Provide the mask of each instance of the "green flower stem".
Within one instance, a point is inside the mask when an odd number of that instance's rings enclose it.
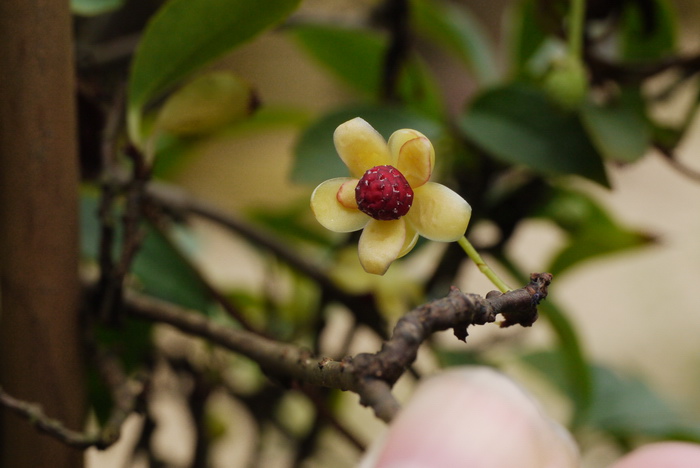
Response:
[[[583,32],[585,20],[585,0],[572,0],[569,15],[568,48],[569,56],[580,59],[582,54]]]
[[[465,236],[458,240],[458,244],[462,247],[466,254],[472,259],[479,269],[500,291],[504,293],[512,290],[485,262],[470,242],[469,242]]]

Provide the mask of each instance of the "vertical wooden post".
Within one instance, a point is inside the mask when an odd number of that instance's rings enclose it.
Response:
[[[84,384],[80,348],[78,316],[80,286],[78,278],[78,192],[74,67],[72,54],[71,21],[68,0],[0,0],[0,384],[12,395],[25,400],[39,402],[47,413],[75,429],[82,429],[84,413]],[[0,467],[82,467],[82,453],[36,431],[28,422],[0,408]]]

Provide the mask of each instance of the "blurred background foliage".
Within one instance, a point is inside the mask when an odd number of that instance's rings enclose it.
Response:
[[[700,42],[696,36],[700,9],[691,1],[645,0],[588,1],[581,17],[581,43],[572,45],[576,3],[563,0],[464,1],[428,0],[303,1],[293,0],[73,0],[79,85],[82,171],[82,250],[86,272],[99,267],[106,226],[113,227],[115,258],[123,251],[129,201],[115,186],[134,168],[127,146],[139,148],[157,186],[184,188],[239,223],[232,234],[213,222],[174,210],[145,223],[142,242],[127,275],[130,286],[237,328],[242,324],[225,313],[220,297],[257,331],[334,357],[378,347],[378,335],[355,310],[340,304],[317,279],[278,251],[290,250],[341,291],[371,299],[389,328],[409,308],[446,293],[450,284],[481,295],[489,290],[455,245],[420,244],[414,253],[395,263],[384,278],[369,277],[358,266],[354,235],[336,235],[322,230],[308,210],[308,197],[316,183],[347,173],[332,144],[335,126],[360,115],[386,137],[398,128],[414,128],[426,134],[437,148],[437,179],[459,192],[474,208],[468,235],[493,265],[516,285],[524,284],[528,268],[555,273],[554,285],[533,331],[474,330],[467,346],[441,335],[426,345],[415,372],[426,375],[445,365],[482,364],[500,367],[524,382],[576,433],[591,467],[644,441],[666,438],[700,441],[700,407],[688,397],[698,392],[697,343],[683,339],[681,318],[698,313],[697,300],[680,300],[664,284],[686,291],[700,280],[698,247],[674,258],[658,241],[676,231],[664,224],[664,210],[674,212],[698,233],[698,174],[685,167],[699,161],[685,156],[697,108]],[[321,389],[296,389],[269,383],[252,363],[161,327],[125,323],[101,326],[97,341],[118,351],[129,370],[146,364],[158,370],[153,402],[134,430],[141,442],[121,442],[122,458],[160,460],[173,466],[216,464],[224,452],[244,466],[263,466],[276,453],[289,466],[351,466],[381,427],[351,396]],[[643,361],[654,354],[653,365],[677,370],[684,389],[674,394]],[[629,186],[649,196],[632,201],[634,217],[615,206],[615,194]],[[106,415],[111,402],[95,377],[91,401],[98,419]],[[658,270],[636,264],[634,258],[659,251]],[[667,342],[682,341],[688,357],[663,352]],[[180,427],[179,443],[162,442],[168,424]],[[619,276],[605,273],[605,267],[634,265]],[[408,393],[416,375],[401,380],[398,392]],[[621,343],[628,343],[627,360],[615,359]],[[688,318],[691,335],[700,328],[698,318]],[[600,330],[614,346],[597,345]],[[162,400],[171,401],[171,411],[158,412]],[[167,415],[178,411],[185,414],[183,422]],[[630,342],[637,330],[649,333]]]

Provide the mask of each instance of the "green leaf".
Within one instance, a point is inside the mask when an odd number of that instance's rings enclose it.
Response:
[[[373,31],[356,28],[345,28],[317,25],[297,25],[291,31],[302,47],[317,61],[347,85],[368,97],[375,99],[382,95],[382,78],[384,71],[384,62],[388,47],[387,38]],[[407,107],[423,112],[434,117],[441,117],[443,110],[442,97],[434,80],[427,68],[417,56],[411,56],[404,62],[399,74],[397,86],[399,95]]]
[[[309,227],[308,223],[304,222],[309,213],[309,202],[306,196],[303,200],[294,202],[283,207],[278,206],[273,208],[267,207],[250,210],[248,215],[255,222],[261,225],[273,233],[284,237],[291,240],[300,241],[326,247],[331,247],[333,243],[327,234],[326,230],[313,229]]]
[[[510,16],[511,20],[508,30],[512,31],[510,39],[510,43],[513,71],[514,76],[519,76],[524,74],[528,68],[528,63],[542,46],[547,39],[549,35],[541,28],[542,20],[538,14],[538,4],[533,0],[524,0],[516,4],[513,8]]]
[[[585,424],[606,432],[619,439],[630,439],[642,436],[663,439],[677,439],[697,442],[700,438],[700,423],[685,419],[679,409],[654,391],[642,379],[622,374],[603,365],[590,365],[594,383],[593,400],[588,412]],[[553,384],[567,395],[571,395],[570,381],[564,378],[563,357],[560,352],[542,351],[523,356],[523,361],[536,369]]]
[[[540,303],[538,308],[543,317],[548,321],[557,340],[557,353],[552,353],[557,359],[557,368],[546,375],[560,386],[568,395],[574,404],[574,412],[571,425],[578,426],[586,419],[593,397],[593,379],[590,367],[581,344],[581,340],[577,331],[567,314],[550,298]],[[499,262],[522,284],[527,283],[529,277],[504,255],[499,255]]]
[[[410,111],[392,107],[370,106],[357,106],[345,108],[324,116],[312,124],[303,132],[294,149],[295,158],[292,170],[292,180],[301,183],[316,184],[333,177],[339,177],[348,175],[348,170],[338,156],[333,143],[333,134],[338,125],[358,116],[364,119],[369,123],[382,135],[387,138],[395,131],[402,128],[411,128],[421,132],[431,139],[436,139],[443,131],[442,126],[432,120]]]
[[[558,276],[563,272],[585,260],[604,255],[615,253],[649,244],[652,240],[652,236],[623,227],[612,218],[599,203],[585,193],[560,188],[542,209],[540,214],[554,221],[561,228],[569,234],[569,239],[565,246],[558,252],[547,270]]]
[[[346,84],[366,95],[374,97],[378,95],[381,84],[382,64],[387,45],[386,38],[372,31],[355,28],[346,28],[317,25],[297,25],[290,31],[302,47],[316,60],[323,65]]]
[[[172,134],[183,136],[193,136],[211,133],[235,122],[242,120],[252,114],[255,109],[257,99],[251,85],[235,74],[224,71],[216,71],[202,74],[191,80],[170,95],[161,108],[154,125],[158,130]]]
[[[171,241],[150,225],[145,225],[145,239],[132,264],[131,272],[145,293],[190,309],[206,312],[211,304],[210,296],[198,273],[184,256],[179,246],[174,245]],[[84,260],[96,261],[99,247],[101,225],[97,216],[98,202],[97,195],[86,191],[81,198],[81,253]],[[115,239],[113,253],[113,259],[119,254],[123,240],[123,231],[121,227],[122,205],[116,205],[112,215],[115,222]],[[183,238],[189,233],[183,228]]]
[[[71,10],[74,14],[84,16],[93,16],[110,12],[119,8],[124,4],[125,0],[71,0],[70,7],[71,5]]]
[[[211,304],[210,295],[199,274],[194,270],[192,265],[183,255],[180,249],[156,229],[149,227],[144,242],[133,263],[132,270],[139,280],[144,293],[179,305],[186,308],[206,313]]]
[[[621,19],[621,54],[624,59],[631,61],[653,61],[669,56],[676,50],[676,16],[671,4],[665,0],[652,0],[644,2],[626,2]]]
[[[269,0],[262,4],[256,0],[169,0],[150,21],[145,31],[133,61],[128,91],[128,112],[130,136],[137,144],[141,139],[140,119],[143,107],[188,75],[274,24],[282,20],[296,8],[300,0]]]
[[[639,93],[632,90],[621,94],[618,99],[603,105],[596,104],[589,100],[585,102],[580,111],[582,121],[596,147],[605,158],[612,161],[627,163],[635,162],[647,153],[651,140],[651,129],[645,113],[644,103]]]
[[[495,61],[494,48],[483,27],[466,9],[455,4],[432,0],[411,0],[411,6],[412,10],[411,17],[414,27],[418,33],[437,44],[442,46],[454,53],[471,72],[479,83],[486,84],[496,81],[499,74]]]
[[[496,158],[508,164],[521,165],[546,175],[576,174],[587,178],[605,186],[609,185],[601,157],[589,139],[576,115],[565,112],[552,103],[542,91],[528,85],[517,83],[491,89],[476,97],[459,121],[459,127],[465,135]]]

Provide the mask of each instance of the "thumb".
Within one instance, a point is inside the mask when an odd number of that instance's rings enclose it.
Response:
[[[533,399],[509,378],[489,368],[483,367],[465,367],[441,373],[421,384],[411,400],[391,425],[383,440],[377,442],[369,451],[359,468],[381,468],[400,467],[404,468],[469,466],[473,468],[574,468],[579,466],[578,452],[570,435],[560,426],[545,416]]]

